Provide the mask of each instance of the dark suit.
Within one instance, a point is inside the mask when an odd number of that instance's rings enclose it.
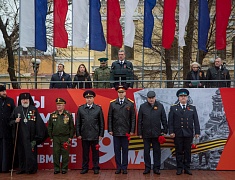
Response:
[[[182,169],[190,170],[191,154],[191,145],[193,138],[194,133],[199,135],[200,133],[200,127],[197,112],[196,107],[192,105],[187,105],[185,110],[183,110],[179,102],[178,104],[172,105],[170,109],[168,120],[168,122],[169,134],[170,134],[174,133],[175,135],[174,141],[176,150],[176,153],[177,169],[183,170]]]
[[[209,80],[215,80],[211,82],[208,81],[206,85],[207,88],[213,88],[226,87],[230,87],[231,83],[231,82],[227,80],[231,80],[230,73],[229,75],[229,70],[222,66],[221,68],[217,67],[212,67],[207,70],[206,79]],[[223,81],[214,81],[216,80],[225,80]]]
[[[53,74],[51,78],[50,87],[50,89],[55,88],[72,88],[72,82],[71,84],[72,79],[71,79],[70,75],[64,72],[63,71],[63,75],[60,77],[58,72],[54,74]],[[61,81],[60,83],[54,82],[52,81]],[[71,82],[66,82],[66,81],[70,81]]]
[[[160,144],[158,140],[158,138],[161,134],[162,133],[167,133],[167,122],[166,115],[164,107],[160,102],[156,101],[155,102],[153,106],[150,103],[146,102],[140,106],[139,112],[138,115],[138,136],[142,136],[143,137],[144,147],[144,155],[145,167],[146,171],[151,169],[150,148],[150,147],[152,143],[153,150],[153,154],[154,162],[153,169],[155,170],[160,169],[161,161],[161,153]],[[161,124],[163,127],[163,129],[161,129]]]
[[[110,80],[113,81],[119,81],[120,76],[123,82],[120,84],[128,86],[129,87],[133,88],[133,81],[129,81],[134,79],[133,68],[133,66],[131,62],[126,60],[125,59],[123,64],[120,64],[119,60],[113,62],[111,68]],[[114,82],[116,83],[111,83],[111,87],[114,87],[119,85],[119,82]]]

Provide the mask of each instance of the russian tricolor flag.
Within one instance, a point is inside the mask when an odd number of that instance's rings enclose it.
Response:
[[[47,0],[21,0],[20,3],[20,47],[34,47],[34,48],[42,51],[46,51],[47,49],[46,29],[46,25],[47,5]]]
[[[145,0],[144,3],[144,31],[143,46],[145,47],[152,48],[152,41],[151,43],[152,34],[154,26],[154,18],[152,12],[152,11],[156,4],[156,0]]]

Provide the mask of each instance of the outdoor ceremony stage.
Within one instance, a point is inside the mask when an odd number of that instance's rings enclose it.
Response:
[[[163,170],[161,171],[161,175],[157,175],[152,172],[150,174],[144,175],[142,174],[144,170],[129,170],[127,175],[120,174],[116,175],[114,170],[100,170],[100,174],[96,175],[94,175],[92,170],[91,170],[86,174],[82,175],[80,174],[80,170],[69,170],[67,174],[59,174],[55,175],[53,174],[53,170],[39,170],[38,173],[30,175],[25,174],[21,175],[12,174],[14,175],[11,179],[10,174],[11,173],[0,174],[0,179],[9,180],[15,179],[16,180],[51,180],[60,180],[58,179],[65,180],[75,179],[84,180],[92,180],[90,179],[97,180],[95,179],[104,180],[120,180],[118,179],[127,180],[149,180],[156,179],[183,180],[189,180],[193,179],[193,180],[197,179],[204,180],[229,180],[234,179],[235,175],[235,171],[212,171],[194,170],[192,171],[193,175],[192,176],[185,174],[184,174],[177,176],[175,170]]]
[[[235,144],[235,121],[234,106],[235,88],[200,88],[196,89],[189,89],[190,93],[188,99],[188,103],[196,106],[201,128],[201,135],[196,149],[192,149],[192,159],[191,168],[196,173],[206,173],[202,170],[206,170],[210,173],[213,173],[208,170],[235,170],[235,158],[234,154]],[[78,106],[85,103],[83,96],[84,89],[35,89],[7,90],[9,96],[13,98],[17,102],[19,94],[23,92],[30,92],[41,116],[46,124],[51,113],[56,110],[55,98],[62,98],[66,100],[66,110],[70,111],[76,120],[76,115]],[[104,172],[109,173],[116,168],[113,147],[113,138],[107,131],[107,118],[110,101],[117,98],[117,92],[112,89],[92,89],[96,92],[95,103],[101,105],[104,113],[105,121],[105,134],[103,139],[99,142],[100,146],[100,168],[110,170]],[[127,97],[135,101],[136,111],[137,113],[141,104],[146,102],[146,95],[149,90],[155,91],[157,100],[163,104],[167,115],[171,105],[177,103],[176,93],[178,88],[153,88],[151,89],[133,89],[127,90]],[[129,161],[128,170],[137,170],[144,169],[143,146],[143,141],[135,134],[129,141]],[[176,168],[174,140],[167,135],[165,143],[161,145],[161,169],[164,169],[163,174],[168,175],[168,171]],[[38,167],[40,170],[49,169],[53,169],[53,164],[52,143],[48,138],[44,143],[38,146]],[[81,169],[82,159],[81,139],[73,138],[71,143],[69,169],[74,170]],[[142,171],[130,171],[139,177]],[[169,174],[176,174],[173,170]],[[92,162],[90,162],[90,168],[92,168]],[[49,171],[38,171],[43,172],[47,173]],[[80,173],[75,171],[77,175]]]

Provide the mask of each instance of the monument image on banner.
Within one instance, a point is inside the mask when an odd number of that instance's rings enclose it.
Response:
[[[224,108],[221,97],[219,89],[213,88],[215,89],[203,89],[203,93],[198,93],[198,89],[190,89],[190,94],[188,98],[188,104],[192,104],[196,106],[198,114],[200,124],[201,128],[201,134],[199,139],[195,141],[197,148],[193,149],[192,147],[192,156],[191,169],[216,170],[218,164],[229,134],[229,129],[225,114]],[[141,104],[147,101],[147,92],[151,90],[155,91],[156,95],[157,101],[161,102],[164,106],[168,115],[170,108],[171,104],[177,104],[179,99],[175,96],[178,89],[145,89],[140,91],[134,93],[137,111]],[[166,143],[162,144],[162,148],[161,169],[176,169],[176,164],[174,142],[168,135]],[[134,150],[138,150],[143,149],[143,141],[137,137],[130,142],[130,149]]]

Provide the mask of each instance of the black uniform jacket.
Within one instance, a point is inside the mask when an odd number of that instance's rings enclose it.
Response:
[[[171,106],[168,119],[169,134],[175,133],[175,136],[178,137],[193,137],[194,134],[200,134],[200,127],[197,112],[196,107],[192,105],[189,105],[187,104],[185,112],[184,111],[180,105],[180,103],[179,103]]]
[[[63,73],[62,77],[59,76],[59,73],[56,73],[52,75],[50,84],[50,88],[72,88],[72,82],[71,84],[72,79],[71,79],[70,75],[64,72]],[[52,81],[61,81],[61,83],[56,83]],[[65,83],[67,82],[65,81],[71,81],[69,82]]]
[[[10,118],[11,114],[13,111],[15,107],[15,104],[13,99],[9,97],[5,97],[7,98],[0,98],[0,138],[12,138],[12,127],[10,125]]]
[[[111,101],[110,103],[108,115],[108,130],[109,132],[113,132],[113,136],[126,136],[126,133],[130,133],[130,132],[134,133],[135,131],[136,121],[136,117],[135,112],[134,105],[133,101],[127,98],[125,98],[123,103],[121,106],[118,98],[116,99]]]
[[[138,114],[138,135],[143,137],[144,138],[153,138],[157,137],[162,134],[160,133],[164,133],[166,134],[168,130],[167,125],[167,120],[165,111],[164,107],[160,102],[156,101],[155,102],[154,106],[151,106],[151,104],[147,102],[143,103],[140,107]],[[163,128],[162,130],[161,128],[161,123]]]
[[[89,110],[89,107],[86,105],[88,104],[85,104],[78,107],[76,123],[76,133],[77,137],[80,136],[82,136],[82,140],[98,140],[100,135],[102,138],[104,135],[104,119],[103,112],[101,106],[94,104],[92,106]]]

